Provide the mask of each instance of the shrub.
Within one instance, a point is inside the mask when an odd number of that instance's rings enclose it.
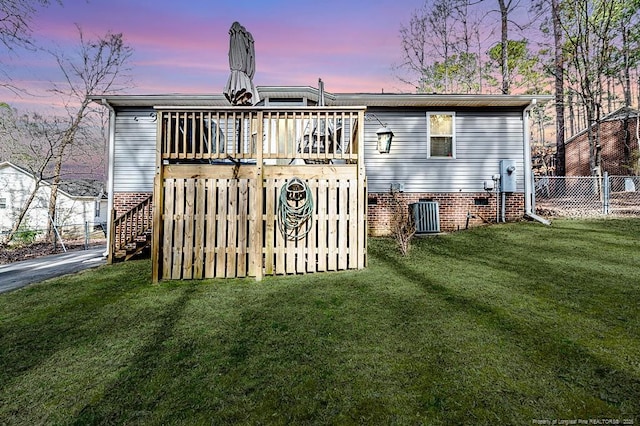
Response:
[[[391,232],[402,255],[405,256],[409,253],[411,246],[411,241],[415,234],[416,230],[415,222],[406,202],[400,197],[398,197],[398,193],[392,190],[391,192],[392,200]]]

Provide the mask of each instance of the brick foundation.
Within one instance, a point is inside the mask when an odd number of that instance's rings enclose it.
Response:
[[[496,197],[495,193],[478,192],[480,193],[402,193],[396,195],[407,205],[421,201],[437,201],[439,205],[440,229],[444,232],[450,232],[466,228],[467,223],[467,216],[470,212],[469,227],[481,225],[488,222],[496,222]],[[368,193],[368,201],[367,214],[369,235],[374,236],[387,235],[390,231],[390,223],[393,213],[392,204],[392,197],[390,193]],[[135,206],[152,193],[121,193],[114,193],[114,207],[118,217]],[[505,215],[506,221],[514,221],[522,218],[524,214],[524,193],[506,194],[506,206]],[[478,203],[488,203],[483,205]]]
[[[118,217],[131,209],[137,205],[153,193],[132,193],[118,192],[114,194],[114,208],[116,211],[116,217]]]
[[[479,192],[481,193],[403,193],[397,194],[407,205],[421,201],[435,201],[439,203],[440,228],[442,232],[449,232],[464,229],[467,225],[467,218],[470,213],[469,227],[476,226],[489,222],[496,222],[496,193]],[[369,193],[368,198],[368,211],[367,215],[369,232],[371,236],[389,235],[390,230],[390,222],[393,214],[391,193]],[[524,216],[524,193],[514,193],[506,195],[506,204],[505,217],[506,221],[518,220]]]

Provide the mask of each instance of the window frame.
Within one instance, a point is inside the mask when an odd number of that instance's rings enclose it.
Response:
[[[8,199],[5,197],[0,197],[0,209],[7,209],[8,203]]]
[[[427,142],[427,159],[436,159],[453,160],[457,158],[456,131],[456,115],[455,111],[427,111],[426,114]],[[433,135],[436,136],[448,136],[452,138],[451,145],[451,156],[431,156],[431,132],[430,117],[433,115],[448,115],[452,117],[452,135]]]

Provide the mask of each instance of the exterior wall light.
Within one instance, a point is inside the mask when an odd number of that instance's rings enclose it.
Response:
[[[389,153],[390,151],[392,140],[394,135],[392,131],[388,128],[386,123],[382,123],[378,117],[373,114],[365,114],[365,120],[369,120],[374,119],[379,123],[381,127],[376,131],[377,139],[377,149],[379,153]]]

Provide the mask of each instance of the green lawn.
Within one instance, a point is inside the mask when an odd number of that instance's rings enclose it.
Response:
[[[287,277],[266,277],[260,284],[250,279],[150,283],[150,262],[145,260],[113,265],[0,295],[0,424],[344,424],[527,425],[570,420],[640,423],[640,219],[553,222],[551,228],[531,222],[478,228],[449,235],[416,239],[410,256],[402,259],[389,239],[372,239],[369,243],[369,266],[366,270]]]

